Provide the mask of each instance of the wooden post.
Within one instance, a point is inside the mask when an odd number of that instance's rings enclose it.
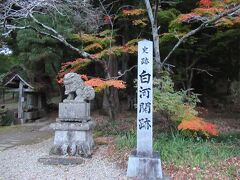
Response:
[[[5,88],[2,89],[2,95],[4,105],[5,103]]]
[[[1,89],[0,94],[0,100],[2,100],[3,96],[3,90],[0,86],[0,91]]]
[[[19,91],[18,106],[18,120],[19,118],[22,125],[24,123],[23,110],[24,95],[23,83],[21,80],[19,83]]]
[[[37,94],[38,101],[37,99],[38,103],[38,110],[41,110],[43,108],[42,103],[42,95],[40,94],[41,93]]]

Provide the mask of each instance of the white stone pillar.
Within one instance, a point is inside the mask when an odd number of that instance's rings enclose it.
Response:
[[[152,41],[144,40],[139,42],[138,47],[138,74],[137,105],[137,152],[139,155],[142,154],[152,154],[152,141],[153,143],[152,135],[153,137],[152,112],[153,105],[152,98],[152,88],[153,66],[153,45]]]
[[[153,124],[152,120],[153,108],[153,51],[153,45],[152,41],[144,40],[138,43],[138,85],[137,94],[138,98],[137,107],[137,150],[132,152],[130,156],[129,156],[127,173],[127,177],[136,177],[141,180],[150,179],[162,179],[163,177],[162,171],[161,162],[158,152],[153,152]]]

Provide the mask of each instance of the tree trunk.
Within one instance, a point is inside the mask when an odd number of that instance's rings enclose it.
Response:
[[[107,87],[104,91],[103,103],[103,107],[104,113],[105,111],[108,115],[110,120],[113,121],[115,120],[117,115],[119,112],[119,102],[118,93],[117,89],[111,87]]]
[[[58,87],[59,94],[60,96],[60,101],[62,102],[64,98],[64,87],[61,85],[57,83]],[[58,72],[54,64],[52,63],[51,62],[51,66],[55,74],[56,77],[58,73]]]
[[[160,77],[160,73],[162,68],[162,64],[160,55],[159,38],[159,32],[157,18],[157,14],[159,2],[157,1],[155,1],[155,9],[154,14],[151,6],[150,2],[149,0],[145,0],[145,3],[148,15],[151,25],[153,41],[154,49],[154,56],[157,68],[157,73],[156,75],[158,79]]]
[[[119,112],[119,106],[120,108],[119,101],[118,91],[116,88],[108,87],[104,90],[103,104],[103,108],[102,106],[104,112],[105,112],[109,115],[109,119],[111,120],[115,120],[116,118],[116,116]],[[113,55],[111,56],[110,56],[107,63],[108,63],[107,72],[107,78],[111,78],[112,77],[117,76],[118,68],[118,63],[117,58]]]
[[[155,60],[157,67],[158,72],[156,73],[159,74],[160,72],[162,67],[161,66],[160,50],[159,45],[159,37],[157,25],[153,25],[152,30],[153,39],[154,51]]]

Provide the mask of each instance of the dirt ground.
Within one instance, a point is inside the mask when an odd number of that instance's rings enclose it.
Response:
[[[36,122],[24,124],[25,125],[20,125],[6,126],[0,127],[0,151],[3,151],[9,148],[11,148],[20,145],[24,145],[37,143],[49,138],[52,137],[53,133],[51,129],[49,128],[49,124],[53,122],[55,120],[54,115],[50,115],[48,116],[43,118],[36,121]]]

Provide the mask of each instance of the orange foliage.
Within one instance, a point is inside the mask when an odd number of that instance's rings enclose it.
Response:
[[[99,78],[93,78],[93,79],[86,81],[85,84],[90,86],[97,87],[102,86],[104,83],[104,81]]]
[[[98,43],[103,44],[101,43],[107,42],[111,40],[112,41],[114,41],[114,39],[112,39],[109,37],[98,37],[94,35],[90,34],[86,34],[82,33],[83,34],[77,33],[79,34],[74,34],[73,37],[86,43]]]
[[[226,0],[222,1],[214,0],[216,1],[208,0],[199,0],[198,5],[200,6],[197,8],[193,9],[191,13],[179,15],[178,20],[181,22],[185,22],[192,19],[199,20],[197,19],[201,20],[201,17],[205,17],[207,18],[218,15],[219,14],[227,10],[230,6],[229,4],[233,4],[240,0]],[[237,18],[240,16],[230,17],[226,16],[225,18],[222,18],[216,22],[215,21],[215,26],[232,26],[239,23],[239,19]]]
[[[88,79],[87,75],[83,74],[80,75],[80,76],[83,80],[88,81],[90,79]]]
[[[56,80],[58,84],[63,84],[63,78],[58,79],[58,77]]]
[[[125,45],[121,46],[114,46],[110,48],[102,50],[101,52],[94,54],[94,57],[100,59],[104,57],[106,57],[112,55],[118,56],[124,54],[122,53],[136,54],[137,52],[137,46],[135,45]]]
[[[221,20],[219,20],[216,24],[216,26],[230,26],[234,25],[234,21],[233,21],[229,19],[224,17],[225,18],[221,18]]]
[[[93,78],[89,80],[89,78],[85,75],[80,75],[80,76],[84,81],[85,79],[85,85],[91,86],[95,88],[96,91],[100,91],[107,87],[113,87],[118,89],[122,89],[126,88],[126,85],[124,81],[120,80],[103,80],[99,78]],[[57,79],[57,81],[59,84],[63,84],[63,78],[59,78],[61,79]]]
[[[105,88],[106,87],[113,87],[118,89],[122,89],[126,88],[125,82],[121,80],[103,80],[99,78],[94,78],[92,79],[91,79],[87,81],[85,81],[85,84],[90,86],[97,87],[98,90],[101,90]]]
[[[63,84],[63,79],[64,75],[71,72],[75,72],[79,70],[84,62],[85,63],[91,62],[89,60],[81,58],[76,59],[75,61],[71,61],[64,63],[62,63],[61,69],[58,74],[56,78],[57,78],[57,82],[60,84]]]
[[[224,3],[228,4],[235,3],[239,2],[239,0],[224,0]]]
[[[89,60],[82,58],[77,58],[76,60],[67,62],[66,63],[62,63],[61,71],[62,69],[64,72],[65,68],[67,68],[69,66],[74,66],[84,62],[87,62]]]
[[[183,21],[183,22],[188,20],[194,17],[199,16],[198,14],[194,13],[189,13],[187,14],[183,14],[179,15],[178,20]]]
[[[122,89],[126,88],[125,82],[121,80],[107,80],[109,81],[105,81],[105,82],[107,86],[111,86],[117,88],[118,89]]]
[[[236,17],[233,21],[234,21],[234,24],[240,24],[240,16]]]
[[[204,14],[209,15],[207,14],[211,15],[215,15],[217,13],[223,12],[224,10],[224,8],[220,8],[213,7],[209,8],[197,8],[193,10],[193,12],[199,15],[206,15]]]
[[[103,17],[104,23],[110,23],[110,22],[112,18],[111,16],[105,16]]]
[[[183,22],[186,21],[190,20],[192,18],[201,17],[199,16],[208,15],[215,15],[216,13],[220,13],[224,11],[224,9],[222,8],[218,8],[210,7],[212,8],[207,8],[203,7],[205,8],[197,8],[193,10],[193,12],[187,14],[183,14],[179,15],[178,20]]]
[[[189,120],[184,120],[186,119],[182,120],[182,121],[178,126],[178,130],[190,130],[198,132],[203,132],[209,134],[207,135],[217,136],[218,134],[217,126],[211,123],[209,123],[205,121],[204,120],[204,119],[198,117],[194,117]]]
[[[145,10],[143,9],[124,9],[122,12],[124,16],[137,16],[145,13]]]
[[[87,46],[82,50],[86,51],[91,51],[102,50],[103,48],[101,44],[97,43],[92,43],[94,44],[91,44]]]
[[[146,21],[147,23],[147,19],[146,18],[142,18],[142,19],[133,20],[132,23],[133,25],[138,26],[136,25],[146,26],[147,25]]]
[[[210,0],[200,0],[199,3],[200,7],[204,7],[208,8],[211,7],[212,3],[212,1]]]

